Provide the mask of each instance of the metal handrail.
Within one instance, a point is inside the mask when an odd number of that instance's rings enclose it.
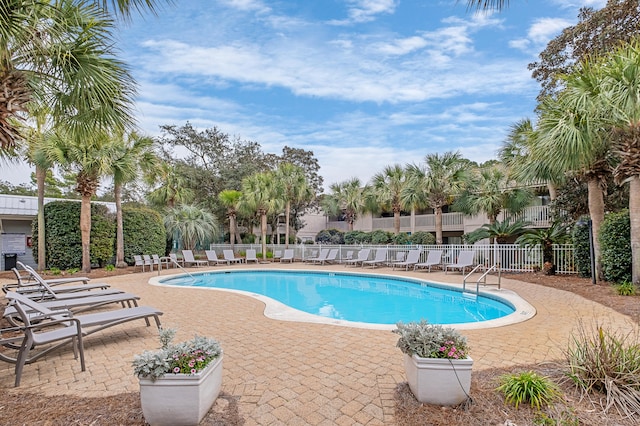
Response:
[[[481,263],[477,265],[463,278],[463,293],[465,290],[466,286],[466,282],[468,278],[480,268],[483,268],[484,266],[485,265]]]
[[[176,261],[172,259],[169,260],[179,268],[185,273],[190,276],[191,279],[195,281],[195,277],[190,273],[182,266]],[[158,268],[158,276],[160,276],[160,274],[161,268]]]
[[[487,286],[486,277],[490,272],[494,270],[498,272],[498,281],[497,285],[499,290],[501,287],[501,270],[498,265],[500,264],[494,264],[494,265],[487,269],[479,279],[477,280],[476,285],[476,294],[479,294],[479,286],[481,281],[484,280],[483,285]]]

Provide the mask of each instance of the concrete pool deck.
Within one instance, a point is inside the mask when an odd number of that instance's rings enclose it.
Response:
[[[195,334],[210,336],[219,340],[225,352],[222,392],[238,400],[240,415],[248,425],[296,424],[329,425],[373,425],[394,424],[394,392],[397,384],[405,381],[401,353],[395,346],[397,336],[389,331],[277,320],[264,317],[265,304],[257,299],[236,293],[198,288],[176,288],[149,285],[149,279],[158,276],[157,271],[117,276],[102,280],[117,288],[140,295],[140,305],[151,305],[165,312],[161,319],[164,326],[178,329],[177,341],[191,338]],[[516,292],[536,308],[536,315],[527,321],[501,327],[462,331],[469,339],[475,370],[560,360],[572,332],[582,322],[588,326],[596,323],[630,331],[636,326],[628,317],[572,293],[538,285],[502,279],[502,288]],[[140,390],[130,364],[134,355],[159,346],[155,327],[145,327],[143,320],[114,327],[90,336],[85,341],[87,371],[83,372],[68,346],[24,368],[21,387],[13,389],[13,365],[0,363],[0,386],[11,392],[33,392],[51,395],[69,394],[85,397],[96,397]],[[458,273],[393,271],[389,268],[363,269],[332,265],[316,267],[299,263],[280,265],[237,265],[229,268],[317,269],[341,271],[362,271],[411,277],[460,285],[463,277]],[[162,276],[179,272],[173,269],[161,272]],[[202,271],[206,268],[190,268],[189,271]],[[0,284],[12,281],[0,279]],[[207,269],[220,270],[221,266]]]

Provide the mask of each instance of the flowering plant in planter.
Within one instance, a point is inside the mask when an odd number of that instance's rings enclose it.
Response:
[[[171,343],[176,333],[175,329],[160,329],[161,349],[153,351],[148,350],[135,357],[133,362],[134,374],[139,377],[151,378],[151,381],[170,373],[193,375],[201,371],[222,354],[222,350],[218,342],[213,339],[196,335],[192,340],[175,344]]]
[[[415,355],[422,358],[464,359],[468,357],[468,353],[469,349],[466,337],[461,335],[458,331],[450,327],[445,327],[441,325],[428,324],[424,319],[423,321],[406,323],[399,322],[396,329],[393,332],[400,335],[397,345],[403,353],[410,355]]]

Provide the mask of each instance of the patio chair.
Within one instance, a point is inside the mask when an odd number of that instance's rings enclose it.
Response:
[[[393,262],[392,265],[394,271],[396,267],[400,267],[404,266],[407,271],[409,267],[418,264],[421,253],[421,249],[417,249],[413,250],[410,250],[406,256],[406,260],[398,262]]]
[[[388,260],[386,264],[386,266],[387,266],[391,267],[394,263],[403,262],[406,260],[407,254],[405,251],[399,251],[395,252],[395,257],[390,254],[388,256]]]
[[[379,265],[384,265],[387,261],[387,259],[388,249],[384,248],[380,248],[376,250],[375,258],[373,260],[363,261],[362,263],[362,267],[366,266],[364,265],[369,265],[373,268],[374,268]]]
[[[85,370],[82,341],[83,337],[113,326],[137,319],[144,319],[147,325],[150,326],[149,318],[154,317],[157,328],[161,326],[159,318],[162,312],[147,306],[140,306],[77,316],[71,316],[68,311],[57,311],[49,309],[37,302],[17,293],[9,292],[6,297],[15,308],[20,315],[23,323],[24,337],[20,345],[15,345],[16,339],[12,341],[0,341],[6,347],[18,348],[18,357],[13,358],[3,352],[1,359],[16,363],[16,379],[15,386],[19,386],[23,366],[41,357],[43,352],[29,357],[31,349],[40,344],[54,342],[60,340],[67,340],[73,343],[81,355],[82,370]],[[46,327],[64,325],[64,327],[44,332],[48,334],[43,335],[37,333]],[[37,323],[32,323],[32,312],[38,312]],[[45,349],[46,353],[54,349]]]
[[[144,272],[146,263],[141,255],[133,255],[134,261],[134,271],[135,269],[135,268],[140,267],[142,272]]]
[[[30,266],[23,263],[17,260],[15,264],[24,270],[29,273],[29,278],[36,275],[51,285],[58,285],[71,283],[76,282],[81,282],[87,284],[90,280],[90,278],[83,276],[73,276],[60,278],[50,279],[44,279]],[[19,283],[21,283],[20,280],[24,277],[18,276]],[[109,286],[106,284],[100,284],[103,286]]]
[[[208,264],[211,265],[212,263],[215,265],[222,263],[227,263],[226,260],[222,259],[219,258],[215,250],[205,250],[205,252],[207,259]]]
[[[464,274],[467,267],[471,267],[473,264],[475,252],[473,251],[460,251],[456,263],[450,264],[444,266],[445,275],[449,269],[461,269],[462,274]]]
[[[283,254],[282,250],[274,250],[273,253],[273,257],[272,257],[274,261],[277,260],[281,259],[281,258]]]
[[[192,250],[182,250],[184,267],[185,266],[191,265],[195,265],[197,267],[198,267],[209,264],[208,260],[197,260],[194,256]]]
[[[259,263],[259,259],[256,256],[256,250],[254,249],[247,249],[245,255],[245,263],[250,263],[248,262],[253,261],[257,264]]]
[[[37,276],[32,276],[36,281],[34,284],[40,288],[38,290],[34,290],[23,294],[28,298],[36,300],[68,300],[86,297],[93,297],[97,296],[119,294],[124,292],[120,290],[111,288],[103,289],[87,289],[86,291],[66,292],[61,292],[59,286],[57,287],[52,286]]]
[[[158,271],[161,270],[162,263],[159,256],[160,255],[154,254],[152,256],[151,254],[152,270],[154,265]]]
[[[418,268],[428,268],[428,272],[431,272],[431,266],[442,266],[442,260],[443,250],[429,250],[428,253],[427,258],[425,262],[416,263],[414,266],[414,272]]]
[[[309,257],[306,261],[308,263],[313,263],[320,262],[324,261],[327,257],[329,253],[329,249],[324,248],[326,249],[321,249],[318,255],[313,257]]]
[[[327,254],[325,258],[315,260],[314,263],[319,263],[317,264],[323,265],[327,263],[331,263],[336,261],[338,253],[339,253],[339,249],[330,249]]]
[[[149,266],[151,272],[152,270],[153,272],[153,263],[152,259],[150,255],[142,255],[144,263],[145,266]]]
[[[368,259],[371,249],[367,248],[363,249],[361,249],[358,253],[358,254],[357,258],[344,261],[345,265],[345,267],[351,265],[357,266],[360,262],[360,264]]]
[[[350,250],[346,252],[345,256],[340,259],[339,258],[339,263],[343,263],[346,261],[351,260],[353,259],[354,251],[352,250]]]
[[[31,281],[31,278],[36,277],[41,280],[48,283],[51,286],[55,286],[58,293],[66,293],[79,292],[97,289],[108,289],[109,285],[105,283],[86,284],[74,285],[70,285],[66,284],[74,281],[68,281],[46,280],[34,271],[27,277],[21,275],[21,273],[15,268],[11,268],[17,279],[17,283],[13,284],[6,284],[2,287],[4,292],[12,291],[20,293],[28,293],[41,292],[42,288],[38,282]]]
[[[283,256],[279,259],[281,263],[287,261],[291,262],[292,264],[294,261],[294,249],[285,249],[284,252]]]
[[[235,263],[242,263],[242,258],[235,257],[233,250],[227,249],[223,251],[224,260],[228,263],[226,264]]]
[[[170,265],[171,266],[176,269],[177,260],[177,256],[176,258],[175,254],[172,253],[168,256],[163,256],[159,258],[160,262],[160,268],[162,269],[163,265],[165,269],[169,269]],[[174,262],[175,259],[175,264]]]

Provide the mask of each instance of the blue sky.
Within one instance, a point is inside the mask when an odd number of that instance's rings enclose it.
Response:
[[[159,126],[191,124],[202,129],[216,126],[225,133],[260,143],[265,152],[280,153],[284,145],[312,150],[319,161],[327,189],[329,184],[357,176],[365,181],[388,164],[420,163],[426,154],[459,150],[464,157],[480,162],[494,158],[510,126],[521,118],[532,117],[539,86],[526,67],[562,29],[576,22],[579,6],[604,7],[605,0],[511,0],[509,8],[499,13],[474,13],[466,10],[466,0],[324,0],[274,1],[252,0],[194,0],[178,2],[159,11],[158,16],[137,17],[118,31],[118,46],[140,87],[136,107],[139,126],[145,134],[160,135]]]

